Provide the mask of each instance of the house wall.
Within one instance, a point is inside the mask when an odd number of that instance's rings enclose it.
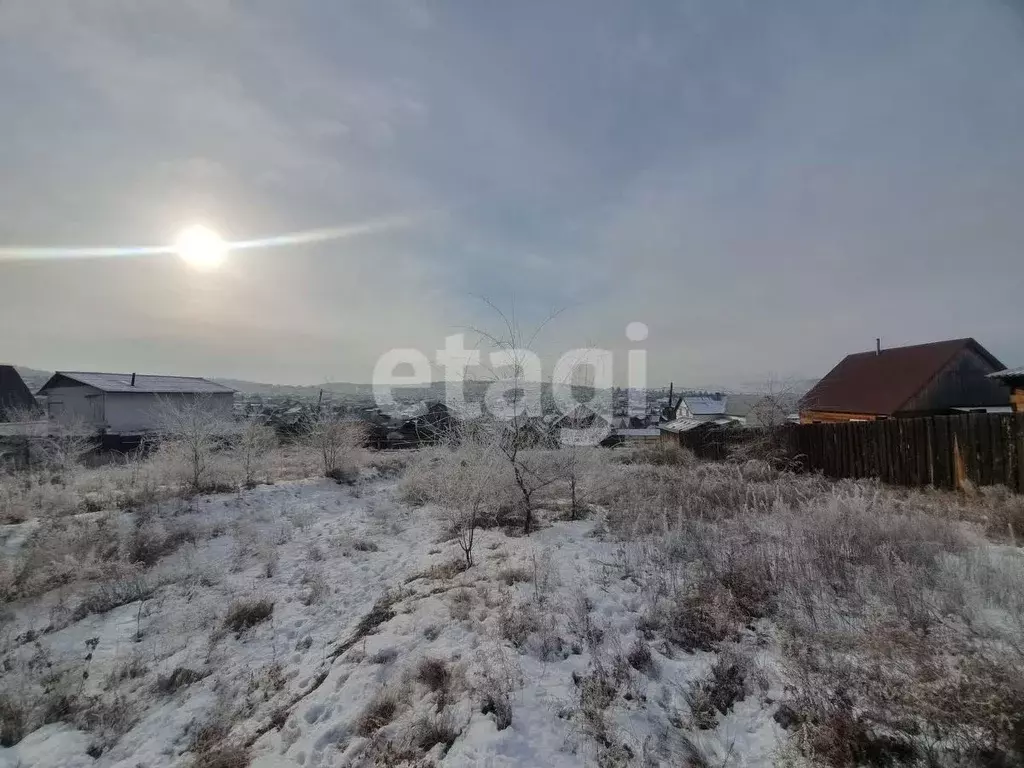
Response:
[[[878,414],[850,413],[808,410],[800,412],[800,424],[825,423],[838,423],[856,421],[872,421],[877,420]]]
[[[46,390],[47,399],[46,404],[48,417],[63,423],[81,423],[99,428],[105,426],[104,405],[104,395],[97,389],[84,385],[53,387]]]
[[[1011,393],[1011,405],[1014,411],[1018,413],[1024,413],[1024,386],[1016,386]]]
[[[987,376],[996,370],[987,360],[972,349],[966,348],[959,352],[949,364],[910,401],[900,409],[900,414],[941,412],[957,406],[1006,406],[1009,401],[1009,389],[1002,383]]]
[[[178,404],[192,402],[195,396],[188,393],[155,394],[151,393],[109,393],[105,395],[106,403],[106,422],[111,433],[131,434],[156,430],[159,426],[159,409],[164,402],[171,407]],[[204,395],[212,410],[223,416],[230,417],[233,405],[233,394],[229,392]]]

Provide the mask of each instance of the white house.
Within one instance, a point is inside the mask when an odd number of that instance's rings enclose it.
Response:
[[[232,413],[234,390],[206,379],[193,377],[57,371],[37,393],[45,397],[49,418],[67,423],[74,422],[112,434],[135,434],[157,430],[159,407],[165,403],[171,405],[203,397],[211,409],[226,416]]]

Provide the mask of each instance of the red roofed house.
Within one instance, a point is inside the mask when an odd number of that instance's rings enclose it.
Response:
[[[1003,364],[971,337],[910,346],[876,350],[848,355],[800,400],[800,422],[805,423],[857,421],[940,414],[964,408],[1009,407],[1010,401],[1008,387],[988,375],[1006,368]]]

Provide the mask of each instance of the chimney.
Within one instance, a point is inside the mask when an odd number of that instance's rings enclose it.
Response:
[[[880,338],[876,338],[876,356],[880,355],[881,351],[881,340]]]
[[[136,374],[134,371],[131,375],[131,377],[130,386],[134,387],[135,386]]]

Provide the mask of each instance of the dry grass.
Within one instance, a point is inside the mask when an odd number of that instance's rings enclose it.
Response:
[[[761,461],[742,464],[698,464],[675,469],[661,463],[622,466],[619,484],[604,493],[608,528],[627,542],[623,564],[651,596],[640,627],[647,640],[658,638],[686,651],[722,651],[763,620],[772,620],[785,639],[788,726],[798,728],[803,756],[835,766],[915,761],[925,764],[1013,764],[1024,759],[1024,566],[1020,550],[995,549],[985,534],[1007,542],[1022,505],[1021,499],[995,490],[973,495],[895,490],[873,482],[833,481],[776,472]],[[743,693],[744,665],[723,656],[707,679],[695,682],[689,693],[695,726],[710,729]]]
[[[266,598],[254,598],[235,601],[229,608],[224,622],[224,626],[238,635],[251,628],[269,619],[273,612],[274,602]]]
[[[404,696],[395,689],[385,689],[375,696],[362,712],[356,722],[356,732],[361,736],[367,737],[371,736],[377,731],[394,720],[404,702]]]
[[[428,657],[421,660],[416,671],[417,680],[423,684],[432,691],[440,691],[447,688],[451,679],[451,674],[446,663],[440,659]]]

